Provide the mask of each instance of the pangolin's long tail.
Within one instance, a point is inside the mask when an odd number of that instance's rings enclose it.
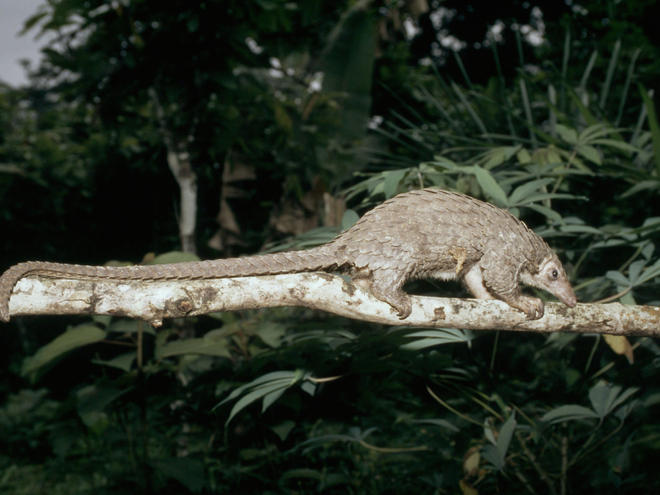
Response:
[[[9,301],[13,288],[20,279],[29,275],[36,275],[54,278],[73,278],[123,280],[186,280],[222,278],[290,273],[336,269],[342,263],[337,257],[332,243],[307,250],[258,255],[246,257],[169,264],[125,266],[121,267],[69,264],[35,261],[19,263],[6,270],[0,278],[0,321],[9,322]]]

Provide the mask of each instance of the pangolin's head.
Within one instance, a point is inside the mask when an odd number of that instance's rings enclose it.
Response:
[[[577,302],[576,296],[564,269],[560,261],[556,255],[554,253],[544,258],[538,267],[538,270],[522,274],[522,281],[528,285],[546,290],[555,296],[562,302],[570,307],[574,307]]]

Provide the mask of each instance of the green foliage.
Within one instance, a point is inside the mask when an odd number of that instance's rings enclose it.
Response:
[[[505,422],[500,429],[496,439],[491,428],[485,428],[485,436],[491,442],[483,448],[483,456],[485,461],[491,464],[492,468],[497,471],[501,471],[505,468],[507,454],[517,422],[513,413]]]
[[[442,344],[464,342],[469,344],[473,337],[472,332],[467,330],[449,329],[441,329],[437,330],[426,330],[416,331],[412,333],[406,334],[406,338],[416,338],[402,345],[403,349],[411,350],[415,351]]]
[[[658,122],[657,115],[655,111],[655,107],[653,102],[645,88],[640,87],[640,93],[643,99],[645,109],[651,134],[652,142],[652,151],[658,173],[660,173],[660,125]]]
[[[92,324],[84,324],[70,328],[51,342],[41,348],[32,356],[26,359],[23,364],[22,371],[24,375],[30,374],[59,358],[63,355],[79,347],[101,341],[105,338],[106,334],[104,330]]]
[[[634,394],[638,390],[635,388],[628,389],[622,392],[621,387],[609,385],[603,382],[599,382],[589,390],[589,397],[592,409],[577,405],[569,405],[561,406],[544,414],[540,421],[555,423],[585,419],[598,419],[601,423],[607,415],[611,413],[620,406]],[[618,416],[627,414],[630,410],[630,408],[620,410]]]
[[[112,234],[128,239],[120,255],[133,259],[147,251],[167,252],[178,235],[174,214],[176,191],[167,167],[166,153],[173,150],[185,151],[198,180],[199,239],[209,239],[217,229],[217,198],[236,169],[250,171],[237,188],[243,193],[230,195],[228,205],[241,227],[240,250],[256,251],[264,240],[263,228],[274,205],[293,198],[300,199],[313,183],[332,190],[364,165],[357,151],[364,138],[370,110],[376,10],[365,5],[349,8],[350,2],[321,3],[316,0],[257,2],[215,0],[199,3],[90,2],[82,1],[48,1],[25,23],[25,31],[47,37],[61,37],[44,51],[44,60],[32,76],[34,88],[19,90],[0,89],[0,183],[2,216],[8,223],[7,236],[21,241],[1,246],[9,263],[28,257],[62,258],[62,252],[76,262],[100,262],[118,255]],[[75,231],[73,225],[85,225],[85,237],[98,243],[92,255],[80,241],[67,246],[57,229]],[[106,232],[107,226],[120,223],[121,229]],[[40,222],[46,223],[51,229],[30,228]],[[204,258],[220,254],[209,249]]]
[[[258,378],[247,384],[234,389],[229,396],[215,406],[218,407],[243,395],[235,404],[232,408],[226,423],[228,425],[232,418],[243,409],[252,403],[260,399],[262,400],[262,404],[261,413],[265,412],[273,403],[279,399],[286,390],[301,382],[301,389],[314,396],[315,386],[310,374],[297,369],[295,372],[283,371],[270,372]]]

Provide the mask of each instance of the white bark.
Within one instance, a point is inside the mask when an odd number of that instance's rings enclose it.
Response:
[[[163,319],[193,316],[214,312],[283,306],[299,306],[331,312],[345,317],[389,325],[438,328],[445,327],[479,330],[504,330],[542,332],[562,331],[567,332],[660,336],[660,308],[647,306],[625,306],[618,303],[606,304],[580,304],[571,309],[560,303],[547,303],[544,317],[538,320],[527,320],[524,315],[501,301],[413,296],[413,312],[406,320],[400,320],[389,305],[377,299],[338,276],[325,273],[299,273],[282,275],[202,280],[137,281],[51,279],[32,276],[21,279],[14,289],[9,306],[11,315],[46,314],[103,314],[139,318],[159,327]]]

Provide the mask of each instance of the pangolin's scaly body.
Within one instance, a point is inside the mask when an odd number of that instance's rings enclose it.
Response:
[[[369,211],[352,227],[327,244],[312,249],[246,257],[160,265],[117,267],[75,265],[45,262],[24,262],[9,268],[0,278],[0,320],[9,321],[8,303],[13,287],[26,274],[66,278],[129,280],[205,279],[316,271],[347,271],[354,281],[369,290],[375,297],[388,303],[405,319],[411,312],[410,297],[401,289],[407,281],[420,278],[461,279],[476,298],[498,298],[525,312],[529,318],[540,318],[543,314],[543,303],[539,299],[523,295],[520,290],[520,282],[547,290],[569,306],[575,306],[576,298],[559,259],[544,241],[522,222],[504,210],[462,194],[434,189],[424,189],[398,195]]]

